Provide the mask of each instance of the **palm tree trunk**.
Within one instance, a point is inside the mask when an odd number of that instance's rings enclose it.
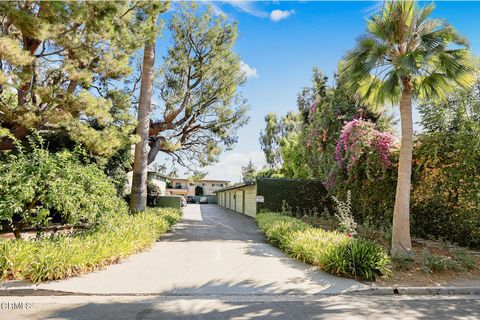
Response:
[[[400,101],[401,129],[402,136],[401,141],[398,171],[398,177],[395,202],[392,232],[392,244],[391,253],[394,258],[405,258],[409,259],[413,257],[410,233],[410,198],[412,162],[413,138],[412,103],[411,83],[406,79]]]
[[[142,74],[138,112],[138,123],[136,128],[136,132],[140,139],[135,146],[135,151],[132,184],[130,200],[130,210],[133,212],[144,211],[146,207],[147,195],[147,173],[149,146],[148,145],[151,105],[153,85],[154,75],[155,49],[155,38],[145,44],[143,61]]]

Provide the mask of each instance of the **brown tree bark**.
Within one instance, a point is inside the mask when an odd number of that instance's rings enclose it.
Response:
[[[392,244],[391,253],[393,258],[408,259],[413,257],[410,233],[410,199],[411,181],[412,161],[413,139],[412,102],[412,88],[409,80],[403,80],[404,87],[400,101],[401,129],[402,136],[401,141],[398,171],[398,177],[394,210],[392,232]]]
[[[149,132],[151,109],[151,104],[153,87],[155,54],[155,38],[145,44],[143,61],[141,85],[138,112],[138,122],[136,132],[140,139],[135,146],[135,151],[131,192],[130,203],[130,210],[133,212],[144,211],[146,207],[147,197],[147,173],[149,146]]]

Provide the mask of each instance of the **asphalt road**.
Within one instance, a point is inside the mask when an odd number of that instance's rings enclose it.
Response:
[[[480,319],[480,299],[479,295],[453,296],[376,296],[354,295],[351,291],[367,288],[364,284],[348,279],[336,277],[287,257],[281,252],[267,243],[251,218],[213,205],[189,205],[181,222],[149,251],[132,256],[121,263],[80,277],[36,285],[19,282],[10,282],[0,285],[0,320],[89,319],[113,320],[124,319],[246,319],[403,319]],[[62,292],[77,293],[62,296]],[[47,296],[27,296],[42,293]]]
[[[312,319],[404,319],[480,319],[480,296],[419,296],[415,297],[381,296],[295,296],[291,295],[273,296],[264,295],[252,296],[239,295],[219,297],[197,296],[184,297],[180,296],[127,296],[19,297],[0,297],[0,319],[5,320],[83,319],[87,320],[98,319],[107,320],[136,319],[180,319],[184,320],[221,319],[283,319],[287,320]]]

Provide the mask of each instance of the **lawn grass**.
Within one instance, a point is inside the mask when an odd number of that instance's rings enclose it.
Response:
[[[79,231],[68,234],[58,234],[30,239],[0,240],[0,280],[26,280],[36,283],[42,281],[55,280],[75,276],[98,269],[116,262],[125,257],[148,248],[175,223],[181,219],[181,211],[165,208],[150,208],[145,212],[133,215],[123,214],[115,214],[104,217],[98,225],[88,230]]]

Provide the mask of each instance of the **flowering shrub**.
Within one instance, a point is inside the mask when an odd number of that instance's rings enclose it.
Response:
[[[336,195],[343,196],[347,195],[350,189],[355,196],[351,204],[354,217],[359,223],[369,222],[379,227],[391,225],[396,184],[396,169],[392,164],[397,162],[397,139],[389,132],[381,132],[373,122],[358,118],[346,123],[342,128],[332,156],[337,164],[330,174],[323,181],[330,195]]]
[[[367,167],[372,168],[369,164],[373,161],[379,161],[383,168],[389,168],[391,165],[390,156],[393,150],[397,148],[397,139],[390,132],[381,132],[375,129],[375,125],[371,122],[360,119],[354,119],[344,125],[337,143],[335,153],[335,158],[340,168],[346,166],[347,173],[351,173],[353,167],[363,156],[367,161]]]

